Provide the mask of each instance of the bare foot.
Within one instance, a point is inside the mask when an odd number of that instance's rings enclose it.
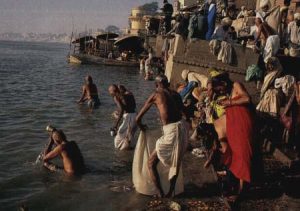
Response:
[[[223,177],[227,175],[227,172],[225,171],[218,171],[216,172],[219,177]]]

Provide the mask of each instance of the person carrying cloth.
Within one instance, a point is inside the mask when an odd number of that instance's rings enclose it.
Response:
[[[159,112],[161,121],[163,125],[163,136],[157,140],[155,150],[151,154],[148,163],[149,174],[157,190],[158,196],[163,197],[172,197],[175,187],[178,175],[181,168],[181,164],[186,147],[188,132],[185,126],[185,122],[182,120],[183,106],[182,100],[178,93],[168,88],[170,87],[166,76],[162,75],[156,77],[155,84],[156,82],[156,91],[150,96],[137,116],[136,120],[138,125],[143,132],[146,126],[142,124],[142,119],[145,113],[150,109],[152,105],[156,106]],[[168,178],[170,182],[170,187],[168,192],[165,196],[160,180],[157,168],[159,162],[163,163],[163,167],[169,169]]]

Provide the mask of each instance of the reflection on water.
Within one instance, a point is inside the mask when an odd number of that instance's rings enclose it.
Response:
[[[25,204],[32,210],[39,210],[43,209],[52,210],[87,210],[113,210],[128,209],[132,207],[143,207],[145,198],[135,193],[131,188],[131,169],[133,152],[116,152],[113,147],[113,140],[108,132],[113,122],[111,114],[116,107],[106,90],[111,83],[121,83],[134,93],[139,107],[154,88],[153,82],[145,82],[139,74],[137,69],[114,67],[84,66],[73,66],[66,63],[66,56],[68,52],[68,46],[60,44],[26,43],[20,42],[0,42],[0,91],[1,95],[0,106],[0,191],[0,210],[15,210],[18,205]],[[34,165],[36,158],[43,148],[48,138],[44,128],[48,123],[64,130],[69,140],[73,140],[77,142],[83,153],[89,172],[81,178],[67,178],[63,175],[46,172],[42,167]],[[100,99],[102,104],[100,109],[91,111],[86,107],[75,104],[79,97],[83,80],[88,73],[92,76],[100,91]],[[145,122],[151,125],[157,122],[153,109],[147,116]]]

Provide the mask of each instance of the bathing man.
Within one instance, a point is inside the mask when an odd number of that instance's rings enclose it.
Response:
[[[117,116],[117,120],[114,125],[113,130],[118,133],[117,134],[114,141],[115,147],[116,148],[121,150],[125,150],[130,149],[130,143],[132,143],[137,127],[135,120],[136,116],[136,104],[135,99],[132,93],[127,90],[124,86],[120,85],[119,87],[116,85],[111,85],[108,90],[110,95],[113,97],[116,104],[118,108]],[[122,119],[122,124],[121,122]]]
[[[156,89],[152,95],[148,99],[139,113],[136,119],[137,123],[141,130],[145,130],[145,125],[142,124],[142,118],[152,105],[156,106],[159,112],[161,121],[163,125],[163,136],[157,140],[155,149],[150,156],[148,163],[149,172],[152,180],[157,189],[158,193],[160,197],[172,197],[181,165],[182,158],[185,151],[187,140],[187,131],[183,121],[182,120],[183,104],[180,95],[176,92],[169,89],[168,79],[163,75],[161,75],[156,77],[155,81]],[[160,182],[160,178],[157,170],[157,166],[160,161],[165,168],[169,168],[169,173],[168,178],[170,182],[170,187],[169,192],[165,195]]]
[[[44,153],[44,157],[43,159],[44,163],[44,167],[45,167],[51,171],[56,171],[60,169],[60,168],[53,164],[49,162],[51,160],[59,156],[62,158],[63,162],[63,168],[66,173],[70,175],[79,175],[83,173],[84,173],[85,168],[84,161],[83,157],[77,144],[73,141],[67,141],[66,137],[62,130],[56,130],[51,133],[51,135],[50,140],[46,149]],[[52,148],[55,143],[56,147]]]
[[[99,101],[97,86],[93,83],[93,80],[91,76],[89,74],[85,79],[85,85],[83,85],[82,90],[82,95],[78,102],[78,104],[81,104],[85,102],[86,101],[88,102],[88,106],[91,108],[95,108],[99,107],[100,103],[100,99]]]

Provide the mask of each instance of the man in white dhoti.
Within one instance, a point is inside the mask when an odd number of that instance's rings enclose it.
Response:
[[[149,159],[148,163],[148,167],[151,179],[155,185],[160,197],[172,197],[174,190],[181,165],[182,158],[185,151],[187,140],[187,131],[184,122],[182,121],[183,105],[180,95],[176,92],[169,89],[169,84],[166,76],[161,75],[156,78],[156,90],[148,99],[136,118],[137,123],[141,130],[145,130],[145,126],[141,122],[142,118],[152,105],[155,105],[158,109],[163,126],[163,136],[156,141],[156,146]],[[169,170],[168,178],[170,182],[170,187],[168,192],[165,196],[160,180],[157,168],[158,162],[162,162],[164,168],[168,168]]]
[[[112,97],[113,97],[116,104],[118,108],[118,116],[114,126],[112,129],[116,132],[117,132],[116,136],[114,140],[115,148],[122,150],[125,150],[130,149],[130,145],[132,142],[132,140],[136,131],[137,127],[135,119],[136,117],[136,106],[135,99],[132,93],[126,90],[124,86],[117,87],[116,85],[111,85],[109,88],[109,92]],[[122,119],[122,124],[121,122]]]

